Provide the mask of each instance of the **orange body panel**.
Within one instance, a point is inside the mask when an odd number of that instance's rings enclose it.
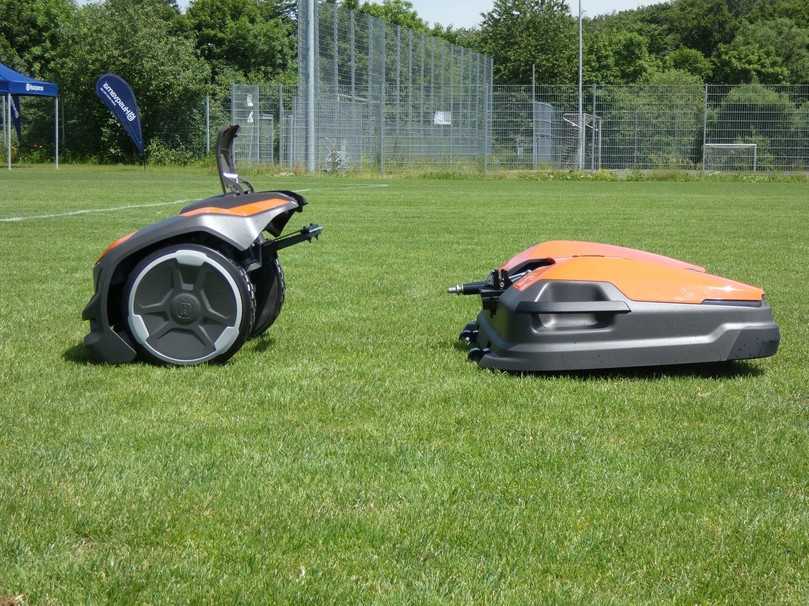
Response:
[[[522,290],[541,280],[586,281],[607,282],[615,286],[628,298],[636,301],[699,304],[706,300],[725,300],[760,301],[765,293],[759,288],[699,271],[693,271],[670,263],[650,262],[645,260],[608,257],[585,257],[566,258],[551,265],[538,268],[515,283],[514,288]]]
[[[131,238],[131,237],[137,232],[133,231],[119,238],[108,245],[103,251],[99,257],[99,261],[102,258],[112,250],[118,246],[122,244]]]
[[[577,257],[614,257],[637,260],[686,269],[694,271],[704,272],[705,268],[661,255],[619,246],[591,242],[573,241],[550,241],[538,244],[520,253],[502,265],[501,269],[510,271],[526,261],[547,259],[558,261],[566,258]]]
[[[205,214],[215,214],[242,217],[249,217],[290,203],[289,199],[271,198],[272,199],[263,200],[238,206],[231,208],[207,207],[199,208],[180,214],[187,217]]]

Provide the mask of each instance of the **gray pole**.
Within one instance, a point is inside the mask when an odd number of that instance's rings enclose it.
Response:
[[[408,74],[407,97],[408,101],[407,120],[407,133],[411,135],[412,129],[413,90],[413,30],[408,30]]]
[[[397,137],[396,145],[398,142],[398,138],[400,130],[401,98],[401,27],[397,24],[396,29],[396,91],[395,95],[396,113],[396,125],[395,129]]]
[[[9,92],[6,97],[6,114],[5,121],[6,125],[7,149],[7,166],[8,170],[11,170],[11,108],[11,97]]]
[[[591,115],[592,116],[591,137],[591,170],[595,171],[596,162],[595,158],[596,132],[596,105],[597,85],[593,83],[593,99]]]
[[[210,155],[210,99],[209,95],[206,95],[205,102],[205,116],[206,124],[205,122],[206,136],[206,155]]]
[[[236,83],[232,83],[230,91],[231,105],[231,124],[237,123],[236,114],[236,106],[235,95]]]
[[[491,114],[492,92],[493,68],[491,59],[484,58],[484,72],[483,76],[484,80],[483,91],[484,98],[483,143],[483,164],[484,174],[488,173],[488,160],[490,144],[490,122]]]
[[[59,98],[57,95],[55,98],[55,166],[58,170],[59,166]]]
[[[278,84],[278,96],[279,100],[278,107],[278,113],[279,117],[278,122],[279,126],[278,131],[278,166],[284,166],[284,134],[286,126],[286,122],[284,113],[283,96],[283,84]]]
[[[353,10],[349,10],[349,41],[350,63],[350,76],[351,98],[352,104],[355,100],[356,92],[355,82],[356,72],[356,60],[355,37],[355,16]]]
[[[7,136],[6,105],[6,98],[4,95],[2,98],[2,111],[3,133],[2,146],[5,147],[6,140]]]
[[[306,31],[307,50],[306,83],[306,168],[308,173],[314,173],[316,169],[316,160],[315,147],[316,143],[315,120],[315,23],[316,16],[315,11],[315,0],[307,0]]]
[[[380,76],[379,113],[379,167],[380,175],[385,175],[385,120],[386,84],[386,72],[387,68],[386,61],[386,37],[385,22],[381,20],[379,24],[381,29],[380,39],[382,43],[380,55],[381,72]]]
[[[707,140],[707,122],[708,100],[708,85],[706,82],[704,89],[704,101],[703,124],[703,137],[702,160],[702,172],[705,173],[705,147]]]
[[[332,5],[333,15],[333,78],[334,94],[339,104],[339,37],[338,14],[338,4]]]
[[[585,143],[584,138],[583,109],[583,36],[582,21],[581,0],[578,1],[578,28],[579,38],[578,59],[579,63],[578,68],[578,113],[579,131],[578,160],[578,169],[583,171],[584,161],[584,147]]]
[[[532,64],[532,72],[531,95],[532,93],[530,108],[531,106],[532,126],[532,167],[535,171],[538,167],[538,158],[536,124],[537,113],[535,108],[536,98],[536,87],[535,64]]]

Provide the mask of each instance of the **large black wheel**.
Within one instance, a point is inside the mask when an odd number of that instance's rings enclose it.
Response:
[[[262,335],[274,322],[280,313],[284,302],[285,294],[285,280],[283,270],[277,256],[264,261],[262,267],[250,274],[255,288],[256,302],[256,320],[250,338],[255,338]]]
[[[252,285],[245,271],[219,252],[201,245],[186,244],[168,246],[156,251],[140,261],[128,277],[122,302],[125,316],[130,333],[144,357],[152,361],[177,365],[190,365],[208,362],[223,362],[236,353],[252,330],[255,316],[255,298]]]

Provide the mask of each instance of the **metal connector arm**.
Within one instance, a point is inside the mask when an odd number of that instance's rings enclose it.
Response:
[[[486,282],[480,281],[482,282],[473,282],[461,284],[448,288],[448,294],[465,295],[472,295],[479,294],[483,288],[487,286]]]
[[[310,224],[297,232],[272,240],[266,242],[264,246],[276,251],[293,245],[302,242],[317,239],[324,228],[322,225]]]

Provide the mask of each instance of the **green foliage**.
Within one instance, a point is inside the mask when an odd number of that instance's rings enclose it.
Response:
[[[759,84],[751,84],[732,89],[722,103],[715,117],[722,125],[723,136],[733,143],[757,143],[762,167],[766,167],[768,158],[771,165],[776,163],[786,167],[794,157],[794,153],[792,137],[784,137],[783,125],[796,125],[796,108],[789,96],[766,88]],[[739,115],[748,116],[747,120],[741,121],[737,119]]]
[[[198,156],[195,150],[184,149],[180,146],[174,146],[170,147],[165,144],[159,139],[152,139],[147,146],[146,153],[149,165],[164,166],[184,166],[193,163]]]
[[[570,15],[567,3],[563,0],[495,0],[493,8],[484,15],[481,27],[480,44],[482,50],[494,57],[495,79],[504,82],[531,82],[532,65],[536,67],[536,80],[545,83],[570,82],[574,80],[577,62],[575,21]]]
[[[161,0],[108,0],[103,3],[83,6],[63,27],[65,40],[54,70],[62,87],[66,112],[71,118],[67,128],[71,135],[71,149],[80,154],[97,154],[102,159],[117,161],[132,157],[132,147],[118,124],[95,96],[94,82],[101,73],[110,72],[118,73],[131,84],[136,93],[143,117],[144,138],[147,142],[160,132],[173,132],[177,137],[193,129],[195,120],[199,120],[200,102],[207,90],[210,73],[209,66],[195,54],[193,37],[172,33],[173,22],[166,18],[165,5]]]
[[[670,17],[670,28],[680,45],[699,50],[704,56],[711,56],[719,44],[728,42],[733,38],[734,26],[734,20],[728,5],[728,0],[678,0],[672,3]]]
[[[349,2],[344,5],[381,19],[388,23],[426,33],[429,29],[427,23],[419,17],[417,12],[409,0],[383,0],[382,4],[373,2],[364,2],[360,7],[358,2]]]
[[[46,79],[52,76],[50,67],[62,42],[62,24],[71,19],[76,10],[71,0],[0,0],[0,61],[16,69],[21,69],[36,77]]]
[[[196,46],[201,56],[208,62],[214,75],[221,73],[225,68],[233,68],[260,80],[271,80],[294,68],[296,55],[295,30],[294,23],[286,15],[284,4],[269,0],[194,0],[190,5],[186,18],[189,27],[196,35]]]
[[[712,72],[713,66],[710,60],[708,59],[698,50],[686,47],[681,47],[666,55],[665,64],[667,68],[683,71],[692,74],[701,80],[705,81]]]
[[[604,137],[617,149],[632,150],[632,158],[621,158],[622,164],[642,169],[660,165],[681,166],[695,168],[701,157],[703,106],[703,87],[699,77],[676,69],[650,73],[643,85],[608,87],[599,101],[599,107],[608,114],[621,117],[606,122]],[[665,132],[665,145],[661,144],[661,132]]]
[[[731,43],[720,46],[718,56],[718,74],[723,81],[729,82],[798,83],[809,82],[809,28],[801,28],[788,18],[779,18],[774,20],[753,23],[745,21]]]
[[[618,34],[612,42],[612,50],[614,65],[620,81],[625,82],[636,82],[644,80],[653,69],[652,59],[648,51],[646,39],[639,34],[630,32]]]

